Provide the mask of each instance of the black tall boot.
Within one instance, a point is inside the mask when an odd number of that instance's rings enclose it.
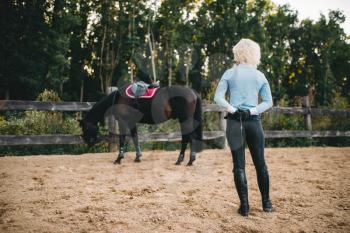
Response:
[[[248,216],[249,212],[248,190],[247,186],[247,182],[246,178],[245,171],[244,169],[235,169],[234,172],[234,179],[237,192],[240,199],[240,206],[238,210],[238,213],[243,216]]]
[[[270,200],[269,193],[269,176],[268,171],[266,166],[264,166],[258,171],[257,172],[258,184],[260,192],[261,192],[262,200],[263,211],[267,212],[271,212],[273,211],[272,204]]]

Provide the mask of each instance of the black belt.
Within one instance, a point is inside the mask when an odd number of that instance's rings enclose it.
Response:
[[[237,121],[241,120],[241,113],[240,113],[238,111],[234,112],[232,115],[232,113],[228,113],[224,118],[226,119],[233,120],[239,120]]]
[[[223,118],[231,120],[243,121],[253,119],[259,118],[259,116],[257,115],[247,115],[246,111],[250,111],[248,110],[242,110],[240,109],[238,110],[232,114],[233,113],[229,113]]]

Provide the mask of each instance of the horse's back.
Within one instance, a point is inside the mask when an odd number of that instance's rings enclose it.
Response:
[[[169,99],[173,99],[174,98],[178,99],[180,98],[185,100],[189,103],[195,101],[198,97],[197,93],[192,89],[188,87],[184,86],[175,85],[173,86],[168,87]]]
[[[125,94],[125,91],[128,86],[127,84],[119,89],[122,98],[118,101],[124,105],[128,105],[134,109],[139,111],[143,116],[139,122],[149,124],[161,123],[171,118],[188,117],[189,113],[194,111],[194,107],[196,103],[198,97],[195,91],[188,87],[175,85],[174,86],[160,87],[155,94],[153,98],[136,99],[132,99]]]

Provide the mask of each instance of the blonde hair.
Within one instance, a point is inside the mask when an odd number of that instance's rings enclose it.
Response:
[[[260,63],[261,54],[260,52],[260,48],[259,44],[252,40],[243,38],[234,46],[232,50],[234,55],[234,61],[238,64],[249,64],[255,67],[257,67]]]

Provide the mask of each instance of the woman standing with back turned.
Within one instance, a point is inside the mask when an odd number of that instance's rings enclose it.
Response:
[[[219,105],[228,111],[226,136],[231,150],[233,162],[233,170],[235,186],[241,203],[237,212],[243,216],[248,216],[249,211],[248,190],[245,169],[245,142],[248,145],[254,164],[256,170],[259,189],[262,197],[262,207],[265,212],[272,212],[272,205],[269,196],[269,175],[264,156],[264,134],[260,118],[260,114],[272,107],[272,98],[269,84],[264,74],[257,70],[261,57],[259,44],[249,39],[241,39],[233,48],[234,59],[236,63],[233,68],[227,70],[223,75],[216,90],[214,101]],[[230,98],[229,102],[225,100],[225,95],[228,91]],[[258,98],[260,94],[262,102],[258,104]]]

